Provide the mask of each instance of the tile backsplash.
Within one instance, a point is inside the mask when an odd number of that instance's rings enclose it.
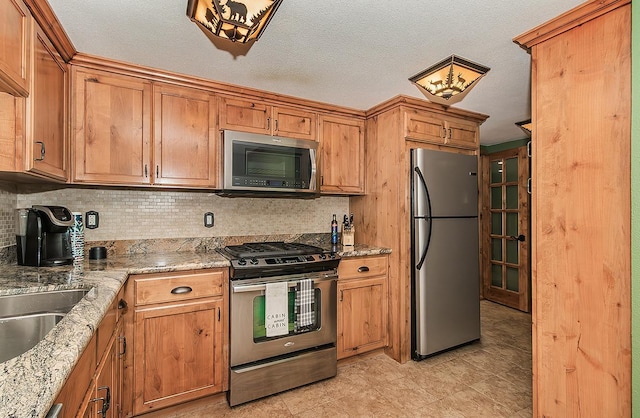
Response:
[[[11,245],[15,245],[15,227],[14,210],[17,206],[17,195],[8,191],[0,189],[0,249]]]
[[[85,241],[150,239],[155,238],[218,237],[222,236],[321,233],[329,233],[332,214],[338,214],[339,218],[349,211],[349,197],[323,197],[316,199],[256,198],[228,198],[205,192],[108,189],[83,189],[70,188],[29,194],[16,194],[0,191],[0,247],[15,245],[13,210],[18,207],[30,207],[34,205],[59,205],[78,212],[99,211],[99,228],[85,231]],[[214,226],[209,228],[204,227],[204,215],[207,211],[214,213]]]

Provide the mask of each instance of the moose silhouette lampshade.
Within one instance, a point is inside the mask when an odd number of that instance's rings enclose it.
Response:
[[[225,39],[235,42],[246,43],[250,41],[255,41],[259,38],[280,4],[283,0],[244,0],[240,1],[228,0],[189,0],[187,11],[189,18],[201,28],[207,35]]]
[[[490,69],[484,66],[455,55],[451,55],[434,65],[409,78],[430,101],[447,106],[462,100],[466,95],[476,84]]]

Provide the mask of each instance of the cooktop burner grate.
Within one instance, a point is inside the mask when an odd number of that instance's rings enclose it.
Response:
[[[232,245],[224,248],[231,256],[238,258],[267,257],[316,254],[324,252],[322,248],[300,243],[270,242],[257,242],[253,243],[246,243],[239,245]]]

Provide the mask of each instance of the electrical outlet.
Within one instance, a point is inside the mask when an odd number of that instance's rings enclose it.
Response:
[[[98,228],[99,224],[99,213],[95,211],[89,211],[85,213],[85,227],[88,229],[94,229]]]
[[[204,225],[205,227],[210,228],[214,226],[214,214],[211,212],[206,212],[204,215]]]

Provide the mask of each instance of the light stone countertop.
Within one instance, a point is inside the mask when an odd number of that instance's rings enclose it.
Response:
[[[48,411],[106,312],[130,274],[153,273],[227,267],[230,262],[217,252],[198,253],[186,252],[168,252],[117,256],[101,261],[86,261],[80,265],[72,266],[35,268],[13,265],[0,265],[0,296],[28,293],[82,288],[91,290],[35,347],[23,354],[0,364],[0,417],[9,418],[44,417]],[[357,245],[352,248],[339,246],[334,249],[343,257],[365,256],[390,253],[391,249]]]

